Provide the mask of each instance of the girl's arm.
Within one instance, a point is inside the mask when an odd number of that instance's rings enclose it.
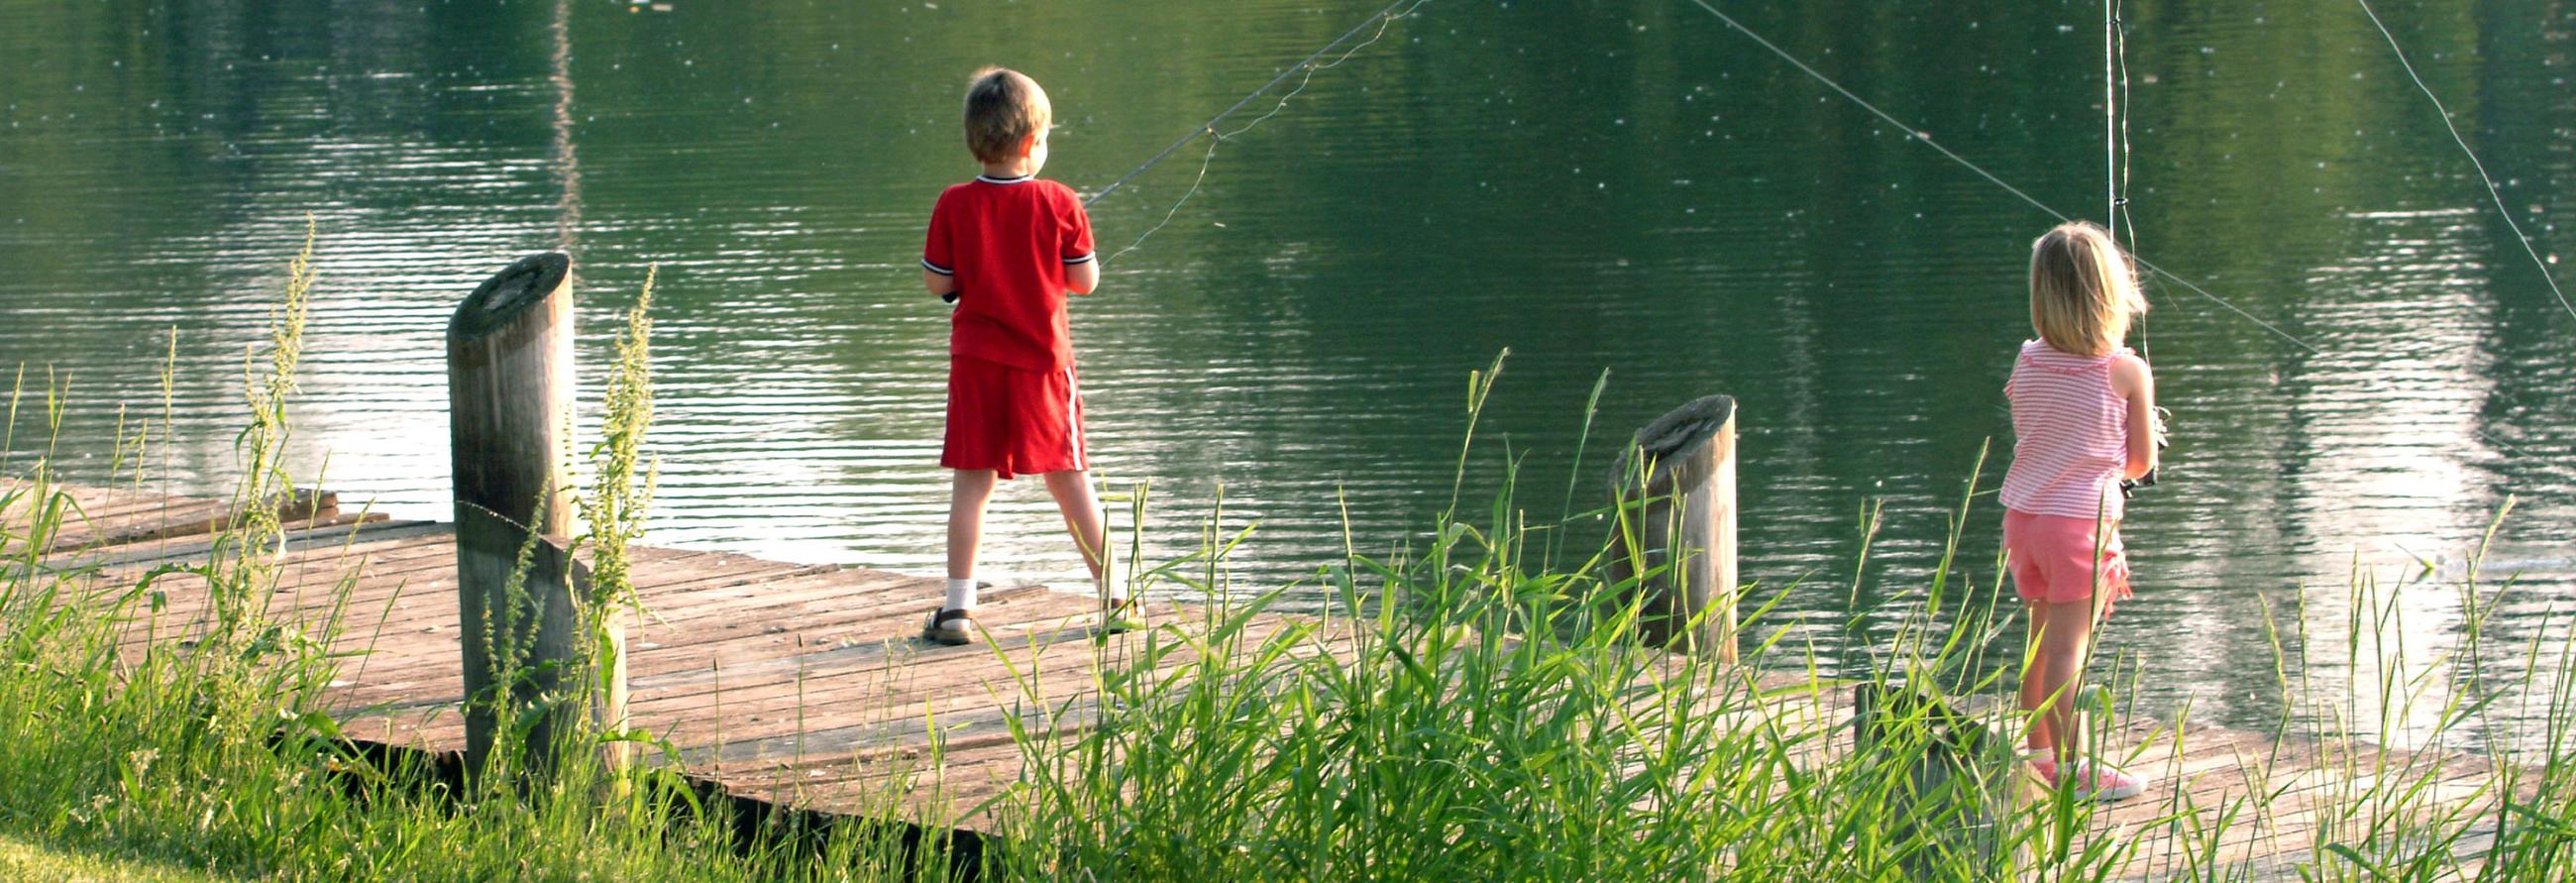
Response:
[[[934,295],[944,296],[956,291],[956,283],[953,276],[939,273],[926,269],[923,272],[923,283],[926,289]]]
[[[2158,454],[2154,438],[2154,383],[2151,369],[2144,360],[2132,354],[2119,357],[2112,365],[2110,377],[2114,392],[2124,400],[2127,409],[2126,430],[2127,460],[2123,477],[2134,480],[2157,468]]]

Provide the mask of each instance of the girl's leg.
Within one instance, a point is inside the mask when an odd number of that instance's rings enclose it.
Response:
[[[1087,470],[1045,473],[1044,478],[1049,491],[1056,503],[1096,585],[1105,598],[1123,597],[1123,588],[1108,582],[1108,555],[1104,513],[1088,478]]]
[[[994,489],[997,474],[991,469],[971,470],[953,470],[952,504],[947,527],[947,577],[952,581],[974,579],[984,514]]]
[[[2075,752],[2077,703],[2074,694],[2079,690],[2100,605],[2089,601],[2032,602],[2033,626],[2039,630],[2037,646],[2024,679],[2022,695],[2024,709],[2039,711],[2033,724],[2030,747],[2051,750],[2060,761],[2070,760]]]
[[[2021,709],[2026,713],[2039,711],[2046,706],[2053,680],[2049,666],[2050,657],[2043,652],[2042,644],[2048,620],[2049,602],[2025,600],[2025,621],[2027,626],[2024,667],[2020,680],[2019,697]],[[2026,745],[2035,751],[2052,748],[2056,743],[2051,716],[2044,714],[2027,714]]]

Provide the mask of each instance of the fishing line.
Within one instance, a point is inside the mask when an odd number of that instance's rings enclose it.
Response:
[[[1735,19],[1705,0],[1690,1],[1775,55],[1862,108],[1906,133],[1906,137],[1923,144],[2029,204],[2063,221],[2074,220],[2071,216],[2036,198],[1934,140],[1929,132],[1917,129],[1876,106]],[[2150,272],[2170,280],[2276,335],[2282,339],[2311,353],[2322,353],[2321,349],[2250,313],[2192,281],[2171,272],[2133,253],[2131,259]]]
[[[2121,14],[2125,0],[2106,0],[2106,56],[2116,60],[2117,100],[2116,109],[2106,109],[2106,118],[2117,119],[2117,142],[2112,148],[2118,157],[2117,170],[2110,194],[2109,210],[2122,220],[2129,240],[2128,251],[2136,260],[2137,227],[2131,208],[2133,201],[2118,194],[2130,189],[2134,152],[2130,138],[2129,112],[2130,81],[2126,50],[2125,17]],[[2151,362],[2151,341],[2148,315],[2139,315],[2140,357]],[[2500,450],[2519,454],[2520,448],[2497,437],[2484,429],[2471,427],[2469,431]]]
[[[1103,266],[1140,246],[1145,240],[1168,224],[1181,208],[1198,191],[1213,160],[1217,147],[1229,138],[1236,137],[1285,110],[1290,100],[1302,93],[1318,71],[1334,67],[1382,39],[1395,20],[1409,16],[1431,0],[1396,0],[1280,73],[1271,80],[1164,148],[1141,164],[1084,200],[1085,210],[1191,142],[1204,136],[1211,139],[1199,170],[1187,191],[1174,203],[1163,218],[1128,245],[1100,260]],[[1263,95],[1303,70],[1306,76],[1266,112],[1232,131],[1220,132],[1216,126]],[[1378,25],[1377,32],[1331,61],[1318,66],[1315,62],[1367,29],[1372,22]]]
[[[2125,226],[2130,240],[2125,250],[2134,259],[2137,238],[2135,221],[2128,211],[2131,200],[2121,194],[2130,187],[2133,152],[2129,137],[2129,94],[2125,46],[2126,36],[2121,0],[2104,0],[2104,66],[2105,124],[2106,235],[2118,249],[2120,230]],[[2151,437],[2156,450],[2166,449],[2172,412],[2160,405],[2150,408]],[[2159,468],[2151,468],[2139,478],[2122,478],[2118,484],[2124,496],[2159,483]],[[2142,362],[2152,365],[2151,342],[2147,314],[2143,311],[2135,316],[2140,340],[2138,356]],[[2141,286],[2140,299],[2146,296]]]
[[[2576,317],[2576,310],[2549,271],[2547,265],[2502,200],[2497,186],[2481,161],[2467,143],[2451,119],[2451,113],[2420,76],[2393,34],[2381,20],[2366,0],[2355,0],[2391,47],[2392,52],[2412,81],[2434,106],[2451,137],[2471,163],[2501,217],[2515,235],[2517,241],[2533,262],[2546,285],[2571,317]]]
[[[2131,101],[2130,68],[2127,60],[2125,18],[2121,13],[2125,0],[2114,0],[2112,19],[2114,30],[2118,78],[2118,121],[2120,161],[2119,168],[2120,190],[2131,190],[2134,151],[2131,146],[2129,105]],[[2122,225],[2127,227],[2131,253],[2136,251],[2137,229],[2129,198],[2118,198],[2115,203]]]
[[[1201,166],[1189,187],[1159,221],[1139,235],[1135,240],[1100,260],[1103,267],[1142,245],[1143,241],[1167,225],[1176,215],[1179,209],[1189,201],[1199,189],[1212,163],[1217,146],[1223,141],[1221,137],[1210,141]]]
[[[2106,173],[2111,176],[2111,192],[2105,216],[2112,219],[2111,236],[2117,242],[2120,228],[2126,227],[2128,238],[2127,251],[2133,258],[2137,251],[2137,225],[2130,208],[2132,200],[2119,194],[2131,190],[2134,151],[2130,139],[2130,90],[2123,0],[2106,0],[2106,103],[2106,141],[2106,151],[2117,157],[2116,170],[2106,160]],[[2150,317],[2143,312],[2136,317],[2140,338],[2139,352],[2142,360],[2152,362]],[[2116,121],[2116,143],[2110,140],[2112,121]],[[2112,90],[2114,66],[2116,70],[2116,96]]]
[[[1211,139],[1201,165],[1189,188],[1166,212],[1163,218],[1126,246],[1097,261],[1101,268],[1142,245],[1145,240],[1168,224],[1201,187],[1219,145],[1229,138],[1238,136],[1283,111],[1294,97],[1301,93],[1319,71],[1338,65],[1382,38],[1395,20],[1410,15],[1430,0],[1397,0],[1360,22],[1170,144],[1081,202],[1085,211],[1194,140],[1204,136]],[[1220,123],[1302,70],[1306,74],[1296,87],[1280,97],[1273,108],[1230,132],[1220,132],[1217,127]],[[1325,65],[1315,65],[1318,60],[1367,29],[1372,22],[1379,24],[1377,32]]]
[[[2119,144],[2117,128],[2121,107],[2117,101],[2114,50],[2117,40],[2118,21],[2115,0],[2103,0],[2103,76],[2102,81],[2105,111],[2104,124],[2105,140],[2106,232],[2116,244],[2120,225],[2118,213],[2120,205]]]

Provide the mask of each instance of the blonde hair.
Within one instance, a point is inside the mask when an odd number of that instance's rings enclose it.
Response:
[[[1003,162],[1013,158],[1022,142],[1037,133],[1051,122],[1051,107],[1047,96],[1034,80],[1016,71],[996,66],[987,66],[974,73],[965,97],[964,132],[968,146],[979,161],[990,163]]]
[[[2042,340],[2059,351],[2079,355],[2105,355],[2114,351],[2125,338],[2133,319],[2148,311],[2132,262],[2104,229],[2087,221],[2073,221],[2056,226],[2034,242],[2030,267],[2031,323]]]

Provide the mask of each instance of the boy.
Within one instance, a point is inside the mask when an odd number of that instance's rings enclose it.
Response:
[[[1013,70],[989,66],[973,75],[965,101],[964,134],[983,174],[943,191],[931,216],[922,263],[927,290],[954,303],[946,427],[941,466],[953,470],[952,505],[947,526],[947,596],[924,627],[923,638],[951,646],[973,641],[972,612],[978,604],[974,570],[985,510],[996,480],[1041,473],[1107,605],[1106,630],[1121,630],[1126,612],[1124,589],[1108,579],[1104,515],[1088,481],[1087,457],[1066,314],[1067,293],[1090,294],[1099,276],[1087,214],[1071,188],[1034,177],[1046,161],[1052,107],[1038,83]]]

